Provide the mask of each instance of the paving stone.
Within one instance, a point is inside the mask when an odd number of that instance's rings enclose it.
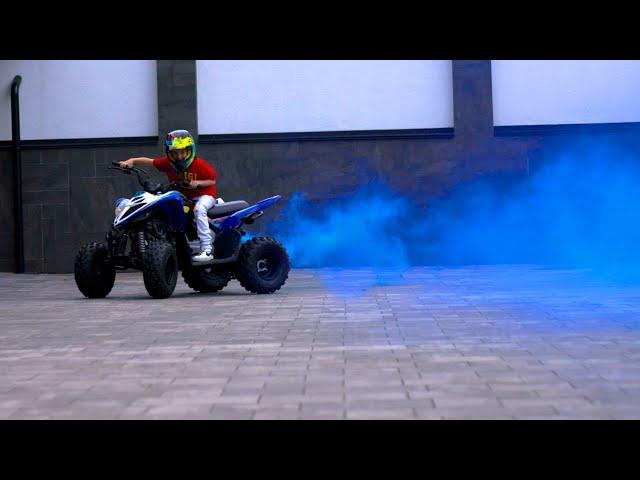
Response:
[[[443,420],[512,420],[517,418],[515,416],[506,414],[498,411],[478,411],[480,410],[472,411],[453,411],[444,409],[439,412]]]
[[[346,412],[346,420],[404,420],[416,418],[415,412],[410,408],[392,409],[385,410],[379,409],[348,409]]]
[[[0,418],[40,418],[347,419],[366,418],[433,419],[640,418],[640,303],[633,289],[580,271],[527,265],[423,267],[392,273],[400,280],[376,285],[381,274],[369,270],[293,269],[286,286],[273,296],[248,295],[235,280],[219,294],[196,295],[180,282],[173,296],[160,302],[148,299],[139,272],[119,273],[112,293],[104,300],[86,300],[77,290],[72,275],[0,275]]]
[[[20,410],[17,406],[13,407],[5,408],[0,408],[0,419],[5,419],[12,418],[14,414]]]
[[[345,394],[347,403],[364,400],[378,400],[382,401],[387,400],[394,400],[407,401],[408,399],[407,393],[403,391],[379,391],[374,388],[370,388],[365,391],[355,392],[347,390]]]
[[[217,405],[209,412],[208,418],[212,420],[250,420],[254,418],[256,411],[252,409],[248,409],[230,408]]]
[[[475,397],[467,396],[455,396],[451,394],[447,394],[445,395],[438,395],[433,397],[436,408],[443,409],[461,407],[467,408],[471,407],[475,408],[488,407],[495,407],[497,410],[500,406],[498,399],[492,396]]]
[[[328,402],[320,402],[308,404],[303,402],[300,406],[300,419],[328,419],[337,420],[346,419],[346,410],[344,405],[341,401],[333,402]]]
[[[274,408],[272,409],[261,409],[257,411],[253,417],[253,419],[258,420],[295,420],[301,418],[301,413],[299,409],[294,409]]]
[[[337,410],[302,412],[300,412],[298,418],[302,420],[311,420],[315,421],[326,420],[346,420],[346,413],[344,410],[336,409]]]
[[[216,399],[223,394],[223,387],[218,387],[214,388],[209,387],[205,388],[177,389],[168,390],[161,394],[161,398],[189,398],[212,399]]]
[[[210,413],[211,407],[207,405],[167,405],[161,406],[151,407],[145,410],[141,415],[146,418],[153,419],[170,419],[174,418],[189,419],[208,419],[212,418],[211,411]]]

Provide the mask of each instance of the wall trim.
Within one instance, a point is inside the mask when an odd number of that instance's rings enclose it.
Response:
[[[198,143],[205,144],[246,143],[275,142],[316,141],[361,140],[413,139],[449,139],[454,137],[454,128],[430,128],[428,129],[375,130],[341,131],[299,132],[265,133],[221,134],[200,134]]]
[[[589,134],[634,132],[640,133],[640,122],[621,122],[617,123],[600,123],[578,124],[529,125],[511,126],[494,126],[494,136],[499,137],[532,136],[539,135]]]
[[[57,139],[31,140],[20,140],[20,148],[33,150],[46,149],[73,148],[91,148],[98,147],[131,146],[157,145],[159,141],[157,136],[147,136],[143,137],[124,137],[102,138]],[[8,150],[12,149],[12,140],[0,141],[0,150]]]

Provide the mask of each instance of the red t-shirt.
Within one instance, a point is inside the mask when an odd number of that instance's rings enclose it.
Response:
[[[186,170],[180,174],[176,174],[167,156],[154,159],[153,166],[160,171],[166,173],[170,181],[212,180],[216,181],[217,175],[215,170],[205,161],[201,158],[197,156]],[[209,195],[217,199],[217,191],[215,183],[214,185],[195,189],[184,189],[178,188],[176,189],[189,198],[193,198],[203,195]]]

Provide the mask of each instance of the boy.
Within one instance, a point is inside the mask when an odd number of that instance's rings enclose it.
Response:
[[[120,162],[120,167],[127,168],[135,165],[148,166],[153,166],[160,171],[166,173],[170,181],[181,181],[190,183],[190,189],[176,189],[195,202],[194,214],[195,216],[200,244],[200,253],[192,258],[194,262],[205,262],[213,258],[213,235],[208,222],[207,211],[216,204],[217,193],[216,186],[216,180],[217,174],[213,168],[201,158],[196,156],[196,146],[193,138],[187,130],[175,130],[167,134],[165,145],[166,156],[154,159],[143,157],[133,158]]]

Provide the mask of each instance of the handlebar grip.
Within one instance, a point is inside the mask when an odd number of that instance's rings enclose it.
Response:
[[[112,165],[116,166],[120,166],[119,164],[121,163],[117,161],[112,161],[112,163],[111,161]]]
[[[190,188],[190,186],[189,182],[177,181],[173,181],[169,183],[169,186],[174,186],[180,188]]]

